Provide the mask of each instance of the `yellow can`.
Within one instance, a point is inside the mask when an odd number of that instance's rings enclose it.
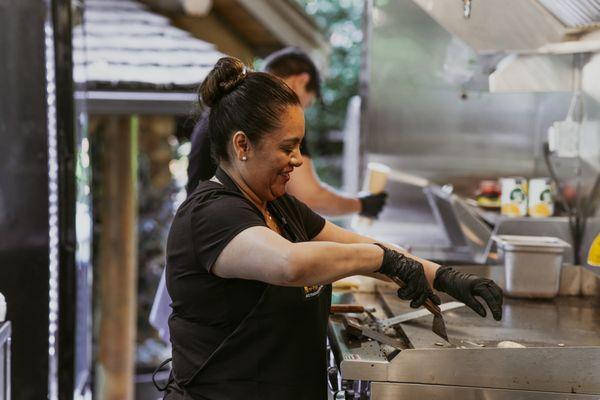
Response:
[[[528,189],[527,179],[522,177],[512,177],[508,178],[501,178],[500,181],[502,193],[501,196],[501,214],[510,217],[519,217],[527,215]]]

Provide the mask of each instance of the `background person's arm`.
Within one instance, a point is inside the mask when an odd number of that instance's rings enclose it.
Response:
[[[316,174],[313,163],[309,157],[303,155],[303,164],[299,167],[295,168],[287,185],[287,192],[306,204],[315,211],[323,215],[332,216],[336,216],[353,213],[357,213],[361,211],[361,203],[359,199],[355,197],[346,196],[338,193],[332,188],[321,182]]]

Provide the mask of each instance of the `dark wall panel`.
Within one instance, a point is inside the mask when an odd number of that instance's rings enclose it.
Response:
[[[48,212],[47,143],[44,23],[46,12],[45,2],[37,0],[0,0],[0,141],[2,149],[0,160],[0,290],[6,297],[8,305],[8,317],[13,323],[13,399],[43,399],[47,397],[48,351]]]

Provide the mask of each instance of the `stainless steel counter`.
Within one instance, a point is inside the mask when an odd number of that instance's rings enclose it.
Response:
[[[456,341],[467,340],[490,347],[495,346],[502,341],[514,341],[530,347],[580,346],[600,346],[600,299],[588,297],[558,297],[550,301],[532,300],[521,300],[505,298],[502,321],[497,322],[490,317],[482,318],[466,307],[461,308],[444,313],[448,335]],[[403,330],[410,339],[414,348],[436,348],[435,343],[441,340],[430,331],[432,317],[428,316],[402,325]],[[395,315],[410,311],[409,305],[397,298],[392,289],[382,289],[383,305]]]
[[[346,333],[340,321],[333,316],[330,323],[330,337],[344,380],[371,381],[370,394],[372,399],[506,399],[511,398],[528,399],[570,399],[599,398],[600,390],[600,298],[562,297],[549,301],[541,301],[506,299],[503,308],[504,318],[498,323],[490,317],[483,319],[466,307],[444,313],[451,344],[445,343],[431,332],[432,317],[428,316],[401,325],[394,335],[404,341],[405,348],[399,352],[373,341],[352,339]],[[334,302],[353,302],[375,307],[380,317],[400,314],[410,310],[407,304],[397,299],[393,287],[378,286],[378,293],[335,294]],[[511,341],[523,344],[526,348],[497,348],[498,342]]]

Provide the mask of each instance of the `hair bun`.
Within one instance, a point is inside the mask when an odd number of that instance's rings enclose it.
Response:
[[[212,107],[225,95],[235,89],[246,77],[246,67],[242,61],[233,57],[224,57],[219,59],[200,86],[200,96],[202,100],[207,106]]]

